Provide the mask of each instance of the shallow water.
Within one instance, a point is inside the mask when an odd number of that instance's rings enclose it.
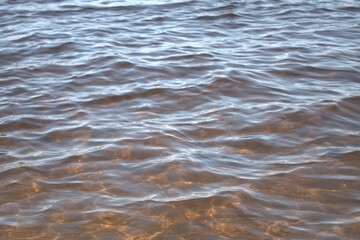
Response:
[[[355,239],[360,236],[360,8],[358,0],[322,1],[289,0],[285,1],[207,1],[203,0],[109,1],[9,1],[0,2],[0,239],[261,239]]]

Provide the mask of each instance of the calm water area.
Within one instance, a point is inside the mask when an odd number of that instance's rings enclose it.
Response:
[[[0,0],[0,239],[89,240],[225,240],[318,239],[331,240],[360,239],[360,0],[319,1],[291,0],[122,0],[58,0]]]

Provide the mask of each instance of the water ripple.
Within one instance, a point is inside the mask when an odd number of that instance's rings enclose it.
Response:
[[[172,0],[134,1],[40,1],[4,1],[0,5],[0,175],[0,239],[320,239],[355,239],[359,236],[360,126],[360,54],[359,8],[356,0],[327,1],[234,1],[222,0],[217,2]]]

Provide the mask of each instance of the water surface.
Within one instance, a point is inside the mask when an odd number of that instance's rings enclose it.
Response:
[[[0,2],[0,239],[213,239],[357,239],[360,235],[360,6],[358,0],[320,1],[291,0],[269,1],[142,0],[134,1],[97,0],[83,1],[9,1]]]

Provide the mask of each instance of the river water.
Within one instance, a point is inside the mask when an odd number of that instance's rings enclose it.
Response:
[[[356,0],[329,1],[279,0],[208,1],[202,0],[161,0],[17,1],[3,0],[0,7],[0,239],[202,239],[206,240],[243,239],[358,239],[360,232],[360,3]]]

